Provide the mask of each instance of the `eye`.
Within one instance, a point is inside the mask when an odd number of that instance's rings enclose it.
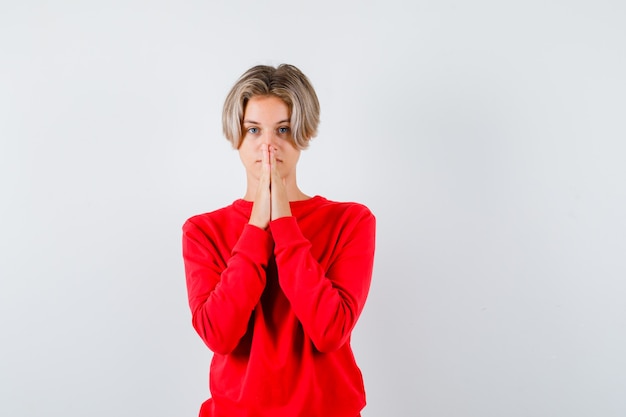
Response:
[[[247,132],[251,134],[255,134],[259,132],[259,129],[256,127],[249,127],[247,130]]]
[[[286,134],[290,132],[290,128],[288,127],[279,127],[278,130],[279,133],[282,134]]]

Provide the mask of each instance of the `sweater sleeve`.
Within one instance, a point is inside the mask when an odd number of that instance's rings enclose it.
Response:
[[[252,311],[257,304],[264,289],[266,280],[265,269],[272,250],[272,242],[269,233],[254,226],[246,224],[239,239],[233,248],[230,258],[224,261],[218,249],[218,243],[214,242],[191,221],[187,221],[183,227],[183,253],[189,302],[192,313],[192,323],[198,334],[213,352],[221,354],[228,354],[234,349],[246,332]]]
[[[329,241],[327,245],[338,245],[335,249],[337,255],[325,271],[311,253],[311,244],[303,234],[294,217],[286,217],[275,220],[270,225],[275,244],[274,250],[279,276],[280,284],[303,328],[319,351],[326,352],[337,350],[347,342],[365,304],[371,281],[375,244],[375,218],[368,209],[342,226],[342,237],[337,242]]]

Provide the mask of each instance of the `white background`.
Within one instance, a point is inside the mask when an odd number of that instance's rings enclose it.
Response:
[[[378,217],[376,269],[368,303],[353,336],[353,346],[366,382],[368,401],[363,417],[394,416],[626,416],[626,126],[626,7],[622,1],[317,1],[313,2],[167,1],[5,1],[0,1],[0,416],[194,416],[208,395],[207,376],[210,353],[191,328],[180,248],[181,225],[188,216],[223,206],[244,195],[243,168],[221,133],[221,105],[236,78],[252,65],[290,62],[305,71],[317,89],[322,106],[320,134],[302,156],[298,173],[304,192],[366,203]]]

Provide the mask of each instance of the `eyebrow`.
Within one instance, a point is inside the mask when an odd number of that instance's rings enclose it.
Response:
[[[258,125],[261,124],[255,121],[249,120],[248,120],[244,120],[243,123],[246,124],[254,124]],[[276,123],[277,124],[289,123],[291,121],[288,119],[284,119],[286,120],[282,120]]]

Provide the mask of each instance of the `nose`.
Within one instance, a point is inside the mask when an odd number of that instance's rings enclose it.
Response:
[[[266,130],[262,136],[262,144],[266,144],[266,145],[275,147],[278,143],[278,137],[276,133],[276,132],[270,130]]]

